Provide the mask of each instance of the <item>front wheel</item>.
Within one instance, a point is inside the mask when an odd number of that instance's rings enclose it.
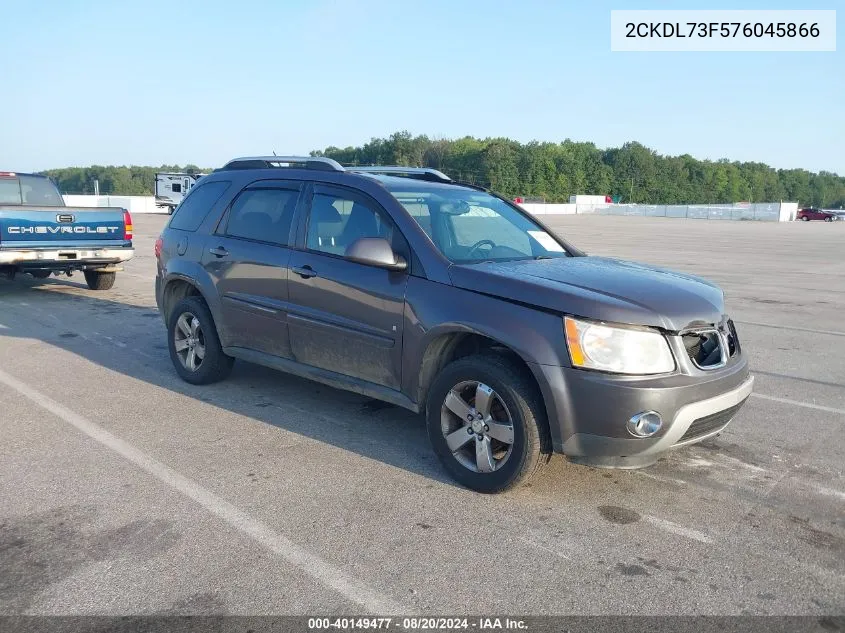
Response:
[[[168,346],[172,362],[177,372],[182,379],[192,384],[210,384],[224,379],[231,371],[235,359],[224,354],[213,318],[207,305],[201,298],[193,296],[182,300],[175,306],[168,320]]]
[[[436,378],[428,394],[426,412],[428,433],[435,452],[446,469],[462,485],[482,493],[498,493],[526,482],[549,460],[552,450],[545,408],[537,387],[527,370],[502,357],[490,355],[477,355],[457,360],[446,366]]]
[[[93,290],[107,290],[113,287],[116,277],[116,273],[112,272],[101,272],[86,270],[84,272],[84,277],[89,288]]]
[[[833,218],[829,216],[827,217],[825,217],[825,221],[828,222],[832,222],[833,220]]]
[[[803,216],[801,219],[801,220],[807,222],[805,221],[809,221],[809,218],[807,216]]]

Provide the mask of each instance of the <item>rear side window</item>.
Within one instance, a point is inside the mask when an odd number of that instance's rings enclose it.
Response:
[[[267,188],[265,189],[247,189],[236,198],[231,208],[225,233],[232,237],[284,245],[288,244],[291,222],[299,194],[297,189]]]
[[[177,208],[169,224],[169,228],[188,231],[196,231],[214,205],[230,185],[230,181],[216,181],[198,186],[193,188],[187,196]]]

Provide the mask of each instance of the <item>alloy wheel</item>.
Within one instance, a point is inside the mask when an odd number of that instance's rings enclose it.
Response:
[[[193,313],[185,312],[178,317],[173,335],[176,354],[183,367],[192,373],[198,371],[205,357],[206,350],[204,334],[199,320]]]
[[[492,472],[502,467],[512,454],[514,439],[514,430],[513,419],[501,397],[490,386],[478,381],[464,381],[457,384],[448,392],[441,408],[441,429],[449,449],[457,461],[472,472],[485,473]]]

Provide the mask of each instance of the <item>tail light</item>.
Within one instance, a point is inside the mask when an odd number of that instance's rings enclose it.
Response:
[[[125,228],[124,239],[126,241],[131,241],[133,238],[133,227],[131,215],[128,210],[123,210],[123,216]]]
[[[162,248],[162,244],[163,242],[162,237],[159,236],[156,240],[154,246],[154,252],[156,259],[160,258],[160,256]]]

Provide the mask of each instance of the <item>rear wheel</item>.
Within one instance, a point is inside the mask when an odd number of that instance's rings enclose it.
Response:
[[[445,467],[458,482],[478,492],[489,493],[501,492],[528,481],[542,465],[548,462],[552,451],[545,409],[536,385],[524,369],[502,357],[489,355],[479,355],[461,359],[446,366],[435,380],[428,394],[426,412],[428,432],[435,452]]]
[[[230,372],[234,361],[232,357],[226,355],[223,351],[210,310],[200,297],[189,297],[182,300],[174,307],[168,322],[168,346],[172,362],[177,372],[184,381],[194,384],[210,384],[226,378]]]
[[[32,270],[34,271],[29,271],[31,276],[37,279],[45,279],[49,277],[53,272],[49,270]]]
[[[809,218],[806,216],[802,216],[801,220],[807,222],[805,221],[809,221]]]
[[[84,270],[84,277],[89,288],[93,290],[107,290],[113,287],[116,277],[116,273],[112,272],[96,272],[98,271]]]

